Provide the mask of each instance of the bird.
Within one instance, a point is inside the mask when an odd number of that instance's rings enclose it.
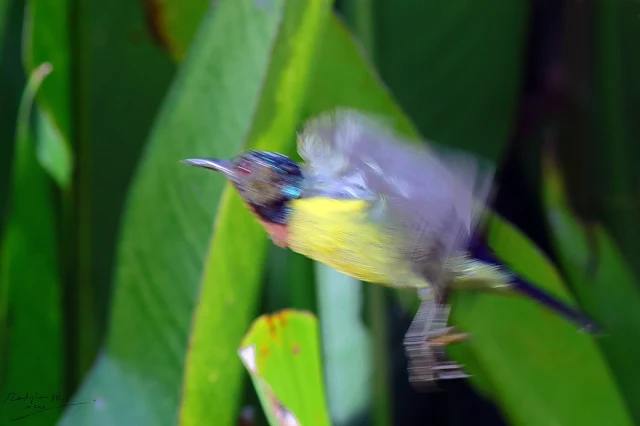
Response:
[[[443,380],[469,377],[463,366],[448,359],[444,349],[447,344],[465,340],[470,336],[447,324],[450,307],[445,300],[451,290],[466,289],[513,293],[525,296],[543,305],[584,331],[595,333],[600,330],[598,325],[586,315],[569,306],[508,270],[493,253],[480,233],[494,186],[494,169],[490,163],[465,152],[439,146],[416,143],[394,132],[385,118],[347,108],[340,108],[309,119],[297,135],[298,153],[303,161],[299,163],[281,153],[249,149],[233,159],[193,158],[182,160],[186,164],[219,172],[225,176],[275,244],[306,256],[362,281],[397,288],[417,291],[421,304],[404,338],[405,351],[409,360],[409,379],[415,386],[428,385]]]

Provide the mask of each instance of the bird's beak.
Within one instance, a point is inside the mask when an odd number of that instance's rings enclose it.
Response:
[[[216,159],[208,158],[194,158],[192,159],[188,159],[182,160],[183,163],[194,166],[201,167],[220,172],[224,173],[227,176],[232,176],[234,173],[233,161],[227,160]]]

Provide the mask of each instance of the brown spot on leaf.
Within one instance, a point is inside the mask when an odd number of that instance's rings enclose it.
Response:
[[[266,323],[268,327],[272,338],[274,338],[276,335],[276,329],[274,321],[274,316],[266,316],[265,319]]]
[[[292,349],[293,355],[295,356],[299,354],[300,352],[300,346],[297,344],[295,344]]]
[[[279,322],[280,322],[283,327],[286,326],[288,320],[287,316],[288,312],[286,311],[280,311],[280,312],[274,315]]]
[[[269,348],[266,346],[262,346],[260,352],[260,353],[262,357],[266,357],[269,353]]]

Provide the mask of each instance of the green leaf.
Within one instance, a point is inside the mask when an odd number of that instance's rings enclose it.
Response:
[[[223,423],[237,412],[241,380],[240,367],[236,359],[230,360],[230,347],[237,347],[256,306],[262,269],[267,247],[264,233],[247,214],[238,214],[245,209],[235,192],[229,192],[217,215],[217,232],[210,244],[208,263],[204,273],[199,303],[196,309],[187,361],[180,418],[180,425],[200,424],[203,418],[217,418]],[[324,22],[329,14],[331,2],[289,0],[282,4],[280,23],[269,63],[269,68],[246,143],[247,147],[286,153],[295,143],[295,133],[298,125],[301,106],[304,99],[315,46],[323,32]],[[253,2],[246,1],[247,17],[277,15],[276,3],[272,3],[268,9],[257,8]],[[226,384],[224,389],[211,387],[211,376]],[[246,247],[253,247],[253,256],[246,259]],[[210,400],[225,401],[220,407],[210,405]],[[219,335],[216,346],[211,345],[211,335]],[[229,318],[230,303],[235,305],[233,318]],[[251,19],[247,19],[247,24],[251,26]]]
[[[39,110],[37,117],[37,129],[38,135],[37,156],[39,163],[57,183],[61,189],[69,189],[71,183],[72,163],[72,155],[59,130],[52,121],[49,115]]]
[[[75,400],[79,401],[97,398],[100,403],[84,410],[67,410],[63,424],[174,424],[177,419],[181,384],[184,378],[180,423],[201,423],[203,418],[214,418],[221,424],[232,423],[238,407],[242,381],[242,365],[234,354],[255,312],[263,261],[267,245],[265,234],[241,203],[236,193],[225,189],[224,177],[180,164],[177,160],[197,156],[232,157],[245,145],[283,151],[294,143],[297,105],[304,96],[308,63],[330,2],[276,2],[266,9],[258,7],[250,0],[240,2],[226,0],[209,12],[158,118],[130,195],[119,249],[116,290],[106,351]],[[112,378],[129,375],[128,379],[116,386]],[[192,337],[188,343],[190,327],[196,306]]]
[[[272,315],[263,315],[256,320],[242,341],[238,352],[251,377],[270,425],[330,425],[326,405],[323,388],[318,327],[316,318],[312,314],[293,310],[284,310]]]
[[[548,152],[544,162],[545,194],[548,221],[560,260],[578,300],[604,329],[604,336],[597,340],[607,359],[636,423],[640,421],[640,401],[636,397],[640,392],[640,383],[637,379],[636,370],[637,361],[640,356],[640,284],[636,279],[633,271],[605,228],[599,224],[585,225],[579,220],[569,207],[562,177],[551,153]]]
[[[272,244],[269,248],[265,274],[265,297],[266,311],[270,312],[287,308],[305,310],[313,313],[317,312],[316,290],[314,268],[314,262],[310,259],[293,251],[280,248]]]
[[[35,141],[29,129],[29,119],[35,94],[43,80],[51,71],[51,64],[45,62],[31,74],[20,105],[16,135],[16,144],[13,161],[11,200],[9,217],[3,241],[0,260],[2,273],[0,279],[0,389],[5,396],[15,392],[16,397],[28,393],[33,396],[37,393],[47,396],[62,393],[63,377],[63,338],[61,326],[61,285],[57,263],[53,188],[47,175],[37,162]],[[23,403],[4,401],[1,417],[2,424],[36,411]],[[60,413],[58,409],[39,414],[39,424],[53,424]],[[53,406],[51,401],[38,401],[47,407]]]
[[[473,354],[468,365],[480,368],[488,382],[483,384],[483,389],[492,391],[489,397],[497,402],[513,424],[544,425],[554,421],[564,425],[576,425],[596,423],[633,424],[607,366],[593,338],[579,331],[571,324],[532,301],[521,298],[458,291],[454,296],[453,322],[463,331],[472,333],[471,340],[451,348],[450,352],[461,363],[467,363],[467,351]],[[561,279],[553,267],[525,236],[494,216],[489,223],[489,244],[513,271],[566,301],[570,299]],[[592,408],[585,411],[585,404]]]
[[[76,165],[72,207],[72,217],[68,226],[71,240],[63,252],[71,258],[67,261],[73,268],[69,273],[69,291],[77,297],[77,313],[71,313],[75,319],[77,333],[72,342],[78,355],[70,360],[76,371],[75,379],[79,381],[94,361],[100,343],[104,337],[110,312],[115,278],[116,250],[124,215],[126,197],[137,166],[143,157],[150,130],[176,71],[170,57],[157,46],[152,36],[140,1],[118,0],[103,2],[80,0],[73,3],[74,18],[70,36],[73,44],[74,146]],[[175,1],[186,6],[192,2]]]
[[[334,16],[330,21],[319,54],[319,58],[316,64],[314,84],[306,101],[304,119],[308,118],[333,109],[339,106],[355,108],[362,111],[381,115],[389,117],[390,123],[398,131],[404,134],[415,136],[416,132],[415,127],[402,111],[385,88],[371,65],[367,60],[359,46],[355,43],[344,24]]]
[[[321,321],[323,350],[328,403],[332,421],[337,425],[348,425],[370,410],[372,401],[372,381],[374,370],[372,351],[372,337],[361,318],[364,302],[362,283],[323,264],[316,263],[316,270],[318,294],[318,310]]]
[[[410,0],[376,2],[375,39],[375,62],[383,79],[424,137],[442,144],[467,150],[493,160],[499,159],[512,130],[518,107],[525,55],[524,50],[527,34],[529,6],[526,2],[455,0],[448,1],[428,0],[417,3]]]

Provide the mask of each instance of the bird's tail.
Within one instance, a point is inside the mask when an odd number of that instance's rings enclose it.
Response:
[[[578,310],[567,305],[545,291],[517,276],[510,273],[511,277],[510,282],[510,289],[515,292],[536,301],[577,326],[583,331],[589,332],[591,334],[600,334],[603,330],[598,324],[589,317]],[[476,236],[471,242],[469,249],[469,253],[475,258],[483,262],[503,268],[504,266],[493,253],[485,241]]]

